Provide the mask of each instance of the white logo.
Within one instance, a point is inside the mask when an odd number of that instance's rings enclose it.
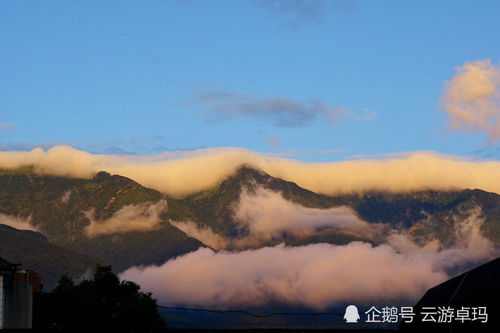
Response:
[[[346,320],[346,323],[357,323],[360,318],[357,307],[354,305],[351,305],[347,306],[344,317],[344,320]]]

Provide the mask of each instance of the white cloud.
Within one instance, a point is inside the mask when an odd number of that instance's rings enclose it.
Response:
[[[150,187],[171,195],[183,195],[204,190],[214,186],[232,174],[243,164],[259,168],[273,176],[294,182],[305,188],[316,192],[328,194],[353,193],[371,190],[406,191],[431,189],[438,190],[463,189],[468,188],[500,193],[500,162],[464,160],[456,157],[423,152],[408,153],[402,156],[396,156],[383,160],[355,160],[339,162],[317,163],[307,163],[283,158],[271,157],[243,149],[231,148],[216,148],[193,151],[185,151],[171,152],[158,155],[104,155],[92,154],[66,146],[57,146],[46,151],[35,149],[29,152],[0,152],[0,167],[13,168],[25,165],[34,165],[39,172],[56,175],[88,178],[102,170],[131,178],[145,186]]]
[[[243,187],[238,201],[232,207],[234,220],[240,229],[247,231],[238,237],[225,237],[216,233],[208,226],[201,226],[192,221],[184,222],[169,222],[188,236],[196,239],[215,250],[226,249],[240,249],[261,247],[266,241],[276,240],[283,240],[285,235],[292,235],[299,238],[310,236],[326,229],[333,230],[363,238],[371,239],[389,230],[388,226],[380,223],[376,224],[367,223],[359,218],[352,208],[345,206],[323,209],[305,207],[287,200],[280,193],[258,186],[251,191]]]
[[[481,226],[484,221],[480,216],[480,210],[476,209],[457,220],[455,231],[456,237],[454,245],[445,248],[438,240],[431,240],[422,246],[418,245],[407,236],[395,231],[389,234],[386,244],[375,246],[361,242],[352,242],[346,245],[317,244],[297,247],[286,247],[282,245],[238,252],[214,251],[203,247],[196,251],[168,261],[161,266],[133,267],[122,273],[121,278],[137,282],[146,290],[151,291],[163,304],[179,304],[220,308],[243,306],[261,306],[271,302],[280,302],[296,306],[304,306],[320,309],[346,302],[362,305],[369,305],[401,301],[415,302],[428,289],[448,278],[448,269],[492,259],[498,254],[492,243],[481,234]]]
[[[94,237],[100,235],[131,232],[132,231],[142,231],[144,232],[159,229],[161,220],[160,215],[167,207],[167,203],[166,200],[161,200],[155,203],[147,202],[134,205],[133,204],[124,206],[108,219],[102,220],[95,220],[94,215],[95,210],[91,210],[84,212],[84,213],[91,223],[84,228],[85,234],[89,237]]]
[[[0,213],[0,224],[4,224],[20,230],[29,230],[39,232],[38,228],[32,224],[32,221],[31,216],[26,218],[24,218],[20,216],[13,216]]]
[[[332,229],[358,236],[371,238],[385,228],[383,224],[370,224],[360,219],[356,214],[353,209],[347,206],[341,206],[327,209],[311,208],[305,207],[287,200],[279,193],[258,186],[253,192],[243,189],[238,202],[234,210],[234,218],[249,229],[251,238],[263,239],[277,237],[284,233],[298,235],[309,234],[321,229]]]
[[[470,132],[477,131],[483,131],[489,136],[491,140],[498,140],[500,137],[500,67],[491,63],[490,59],[479,61],[467,62],[462,66],[457,68],[458,72],[446,86],[446,90],[442,100],[444,108],[447,112],[450,118],[452,129],[464,129]]]
[[[228,247],[230,241],[222,236],[216,233],[208,226],[200,226],[195,223],[191,221],[182,222],[178,221],[170,221],[170,224],[183,232],[189,237],[196,239],[215,250],[219,250]]]
[[[317,244],[299,247],[285,247],[281,245],[236,253],[224,252],[216,253],[209,249],[203,248],[170,261],[159,267],[131,268],[121,274],[121,278],[138,282],[145,290],[152,291],[161,303],[217,307],[246,306],[257,306],[276,301],[295,305],[321,309],[345,301],[361,304],[372,301],[378,302],[405,299],[415,300],[428,288],[444,280],[447,276],[442,272],[433,271],[430,261],[410,261],[386,245],[374,247],[366,243],[354,242],[344,246],[336,246],[328,244]]]
[[[445,247],[438,240],[434,239],[429,240],[424,246],[418,246],[406,235],[394,231],[387,237],[387,243],[401,253],[415,257],[422,257],[433,262],[433,268],[441,270],[446,270],[453,267],[488,258],[492,258],[492,256],[496,251],[494,244],[482,234],[481,228],[485,221],[480,208],[476,207],[468,211],[462,213],[461,216],[453,216],[454,224],[453,235],[455,240],[454,245],[449,247]]]

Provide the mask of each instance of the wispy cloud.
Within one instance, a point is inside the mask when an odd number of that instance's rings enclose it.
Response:
[[[486,144],[488,145],[484,145],[480,148],[467,152],[467,155],[471,155],[478,156],[485,159],[490,159],[497,158],[500,154],[500,148],[498,145]]]
[[[94,237],[101,235],[120,233],[125,233],[133,231],[142,231],[142,232],[154,230],[159,228],[161,220],[160,215],[167,207],[167,203],[166,200],[161,200],[156,203],[146,202],[135,205],[131,204],[123,207],[108,219],[102,220],[95,220],[95,210],[84,211],[85,216],[89,219],[90,223],[84,229],[85,234],[89,237]]]
[[[351,11],[355,6],[353,1],[349,0],[254,0],[254,3],[260,8],[267,11],[273,17],[282,22],[284,26],[296,30],[303,28],[306,25],[313,23],[317,24],[322,23],[327,13],[331,10],[346,12]]]
[[[255,4],[259,7],[264,9],[271,13],[272,16],[284,19],[286,24],[292,28],[296,29],[301,28],[304,24],[317,21],[322,19],[327,9],[326,4],[324,0],[254,0]]]
[[[15,126],[14,125],[13,123],[4,122],[0,122],[0,132],[2,131],[6,131],[11,129]]]
[[[253,118],[276,126],[287,127],[304,127],[310,125],[316,121],[325,121],[331,124],[335,124],[343,121],[352,112],[341,106],[330,105],[319,100],[297,101],[282,96],[258,97],[245,94],[225,92],[210,93],[203,94],[197,99],[197,104],[207,107],[209,112],[205,114],[209,120],[216,121],[222,121],[242,117]]]
[[[200,226],[192,221],[172,221],[171,219],[170,224],[183,232],[189,237],[196,239],[215,250],[219,250],[227,248],[230,244],[230,240],[220,235],[215,233],[209,226]]]
[[[17,216],[13,216],[0,213],[0,224],[4,224],[20,230],[24,230],[39,231],[37,227],[33,225],[31,216],[25,217]]]
[[[500,139],[500,67],[491,63],[491,60],[487,60],[468,62],[457,68],[457,74],[446,85],[446,90],[442,100],[443,106],[449,116],[451,129],[455,130],[464,129],[469,132],[485,132],[489,137],[492,142]]]

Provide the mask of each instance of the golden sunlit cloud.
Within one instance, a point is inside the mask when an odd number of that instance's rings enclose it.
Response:
[[[106,155],[92,154],[66,146],[57,146],[45,151],[39,148],[26,152],[0,152],[0,167],[9,168],[31,165],[39,172],[54,175],[89,178],[99,171],[104,171],[128,177],[146,186],[171,195],[180,196],[201,191],[213,187],[235,172],[241,165],[248,165],[262,170],[272,176],[296,183],[300,186],[313,191],[326,194],[359,193],[370,190],[402,191],[425,190],[480,189],[492,192],[500,193],[500,161],[477,161],[426,152],[418,152],[393,156],[383,160],[357,160],[322,163],[307,163],[283,158],[273,157],[243,149],[233,148],[215,148],[192,151],[170,152],[158,155]]]
[[[486,133],[492,141],[500,139],[500,66],[495,66],[488,58],[487,60],[468,62],[457,68],[457,73],[446,86],[446,90],[442,100],[443,106],[450,118],[450,125],[453,130],[464,129],[469,132],[482,131]]]

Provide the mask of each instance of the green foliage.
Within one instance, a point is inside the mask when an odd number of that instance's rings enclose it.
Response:
[[[70,332],[158,332],[166,330],[166,324],[157,311],[156,302],[149,293],[142,293],[138,285],[129,281],[121,281],[113,272],[110,266],[101,266],[97,265],[92,279],[83,281],[79,284],[75,284],[70,278],[64,276],[60,279],[59,284],[52,292],[42,294],[35,305],[34,316],[34,329],[51,330]]]

